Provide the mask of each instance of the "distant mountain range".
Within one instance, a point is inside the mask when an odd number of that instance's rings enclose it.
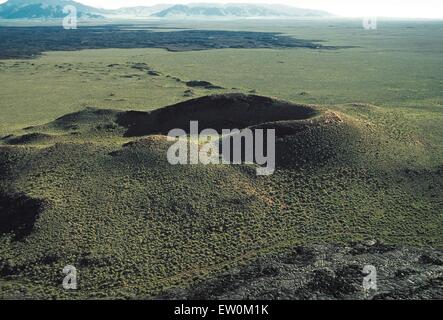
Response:
[[[149,6],[150,7],[145,6],[129,7],[122,8],[115,10],[109,10],[105,13],[110,16],[126,17],[143,18],[150,17],[154,14],[162,11],[166,9],[171,7],[173,5],[161,4],[157,4],[159,5]]]
[[[106,10],[87,6],[71,0],[10,0],[5,3],[0,5],[0,19],[56,19],[65,17],[66,13],[63,12],[63,8],[67,5],[74,5],[77,9],[78,18],[92,19],[115,18],[133,18],[180,19],[197,18],[201,19],[210,18],[267,18],[316,17],[329,16],[329,13],[322,11],[307,9],[296,8],[288,6],[278,5],[246,4],[227,4],[223,5],[215,4],[162,5],[158,5],[147,7],[131,7],[114,10]]]
[[[67,16],[67,14],[63,12],[63,8],[68,5],[72,5],[76,7],[78,16],[80,18],[103,18],[103,10],[98,9],[91,7],[69,0],[10,0],[0,6],[0,18],[7,19],[55,19]]]
[[[303,9],[280,5],[242,4],[228,4],[224,5],[208,4],[191,4],[189,5],[175,5],[153,14],[156,17],[166,18],[211,17],[217,17],[252,18],[256,17],[260,18],[271,17],[309,17],[330,15],[326,12],[308,9]]]

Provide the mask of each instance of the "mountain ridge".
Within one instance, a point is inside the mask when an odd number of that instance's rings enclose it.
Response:
[[[67,14],[63,12],[63,8],[67,5],[71,5],[77,8],[78,18],[100,19],[107,18],[153,18],[157,19],[180,18],[280,18],[313,17],[330,16],[330,14],[324,11],[305,9],[281,5],[251,4],[222,4],[192,3],[184,5],[180,4],[159,4],[151,6],[145,6],[125,7],[113,10],[103,9],[85,5],[72,0],[10,0],[0,5],[0,19],[55,19],[64,18]]]
[[[330,15],[323,11],[308,9],[304,9],[281,5],[244,4],[224,4],[220,5],[214,4],[204,4],[175,5],[153,15],[153,16],[162,18],[173,17],[236,17],[240,18],[257,17],[313,17]]]
[[[0,18],[5,19],[57,19],[66,17],[67,13],[63,12],[64,7],[69,5],[76,7],[78,18],[88,18],[97,19],[104,18],[103,14],[106,11],[92,7],[70,0],[8,0],[8,1],[0,5]]]

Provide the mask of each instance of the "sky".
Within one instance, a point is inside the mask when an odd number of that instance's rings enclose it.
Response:
[[[147,6],[162,3],[188,3],[192,2],[217,3],[268,3],[278,3],[298,7],[325,10],[331,13],[342,16],[351,17],[392,17],[415,18],[443,18],[443,0],[194,0],[128,0],[75,0],[78,2],[96,7],[113,9],[122,7],[135,6]],[[7,0],[0,0],[1,3]]]

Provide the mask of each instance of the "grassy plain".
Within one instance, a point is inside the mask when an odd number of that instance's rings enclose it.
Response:
[[[254,90],[261,94],[297,102],[318,104],[367,103],[388,107],[408,107],[422,110],[437,111],[442,104],[443,76],[441,57],[443,38],[443,22],[379,22],[379,30],[370,32],[363,29],[358,21],[334,21],[259,23],[206,23],[197,27],[204,29],[254,30],[273,31],[305,39],[315,39],[324,40],[326,45],[353,46],[357,48],[336,50],[288,49],[225,49],[183,52],[169,52],[159,49],[120,49],[88,50],[73,52],[50,52],[38,59],[21,61],[7,60],[0,64],[1,93],[3,114],[0,121],[1,133],[6,131],[7,127],[33,124],[49,121],[55,117],[90,106],[145,110],[167,105],[184,99],[183,92],[187,88],[173,80],[163,77],[153,77],[137,72],[130,67],[131,63],[143,62],[161,73],[189,80],[198,79],[210,81],[226,88],[230,93],[234,87],[243,92]],[[108,64],[121,64],[116,68],[108,68]],[[197,91],[196,95],[205,95],[206,91]]]

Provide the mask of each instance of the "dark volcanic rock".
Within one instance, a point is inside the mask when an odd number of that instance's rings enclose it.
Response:
[[[155,76],[161,76],[161,73],[157,71],[151,70],[149,72],[148,70],[148,75]]]
[[[358,244],[352,247],[348,247],[329,245],[321,245],[298,247],[281,254],[276,254],[261,258],[240,269],[234,269],[210,280],[201,282],[188,288],[177,288],[165,292],[157,298],[168,299],[443,299],[443,269],[442,265],[443,249],[421,248],[390,246],[379,244]],[[377,272],[377,290],[364,290],[363,279],[368,275],[362,272],[365,265],[371,265],[375,267]]]
[[[64,29],[57,26],[19,27],[0,26],[0,59],[23,58],[33,58],[46,51],[62,51],[107,48],[163,48],[173,52],[233,48],[287,48],[336,49],[336,47],[324,46],[313,40],[298,39],[277,33],[267,32],[256,32],[213,30],[166,30],[158,32],[134,26],[124,25],[106,25],[102,26],[84,26],[76,30],[71,30],[68,34]],[[151,25],[149,29],[162,29]]]
[[[214,89],[223,89],[223,87],[217,86],[207,81],[196,80],[193,80],[186,82],[186,85],[190,87],[197,87],[211,90]]]

